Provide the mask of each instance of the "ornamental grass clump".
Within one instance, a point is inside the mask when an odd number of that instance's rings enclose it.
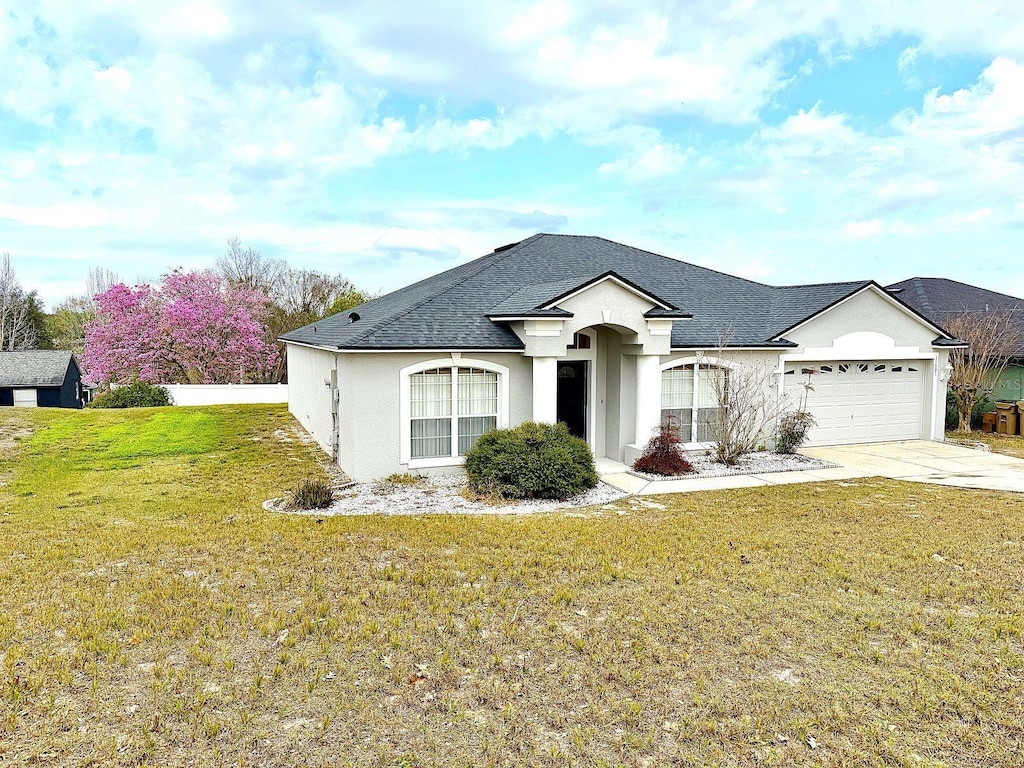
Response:
[[[591,450],[586,442],[570,434],[565,424],[526,422],[512,429],[493,430],[481,436],[466,455],[465,467],[470,490],[483,496],[494,495],[504,499],[567,499],[596,486],[598,479]]]
[[[321,509],[330,507],[334,500],[334,496],[332,486],[328,481],[320,479],[305,479],[290,491],[288,505],[291,510],[304,510]]]
[[[657,432],[652,436],[640,457],[634,461],[632,467],[635,471],[659,476],[676,476],[694,472],[694,467],[685,454],[677,425],[674,419],[670,418],[661,423]]]

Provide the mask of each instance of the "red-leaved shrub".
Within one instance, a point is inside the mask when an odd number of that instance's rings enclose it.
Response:
[[[670,417],[661,423],[659,430],[649,441],[642,455],[631,465],[635,471],[664,476],[676,476],[692,472],[694,468],[686,456],[675,420]]]

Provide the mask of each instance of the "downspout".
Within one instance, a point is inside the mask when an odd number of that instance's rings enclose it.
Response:
[[[331,458],[334,463],[338,463],[340,450],[340,425],[339,421],[340,401],[340,391],[338,385],[338,379],[337,356],[335,356],[335,366],[331,373],[330,379],[331,399],[332,430],[331,451]]]

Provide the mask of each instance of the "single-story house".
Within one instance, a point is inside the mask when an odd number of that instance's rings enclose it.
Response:
[[[1011,314],[1020,333],[1024,338],[1024,299],[944,278],[929,278],[915,277],[887,286],[890,292],[928,318],[941,325],[954,318],[963,315],[996,312]],[[1009,364],[994,386],[990,401],[1024,399],[1024,349],[1018,349],[1012,356]]]
[[[26,350],[22,351],[0,351],[0,406],[82,408],[86,398],[79,366],[72,352],[55,350]]]
[[[809,438],[818,445],[913,439],[942,439],[949,348],[962,343],[873,281],[778,287],[761,284],[596,237],[540,234],[282,336],[288,348],[289,410],[354,479],[365,480],[400,471],[426,472],[458,468],[467,449],[487,430],[528,421],[562,422],[591,445],[595,455],[626,463],[637,456],[663,418],[674,415],[690,450],[706,447],[720,408],[714,396],[716,384],[740,366],[766,366],[770,392],[810,411],[818,421]]]

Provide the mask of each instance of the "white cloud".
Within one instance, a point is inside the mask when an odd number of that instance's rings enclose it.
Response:
[[[866,221],[852,222],[845,225],[842,232],[849,237],[857,239],[861,239],[880,236],[885,230],[884,224],[879,220],[875,219]]]
[[[45,206],[27,206],[4,203],[0,202],[0,219],[7,219],[25,225],[50,228],[98,227],[106,223],[108,218],[107,213],[101,206],[90,204],[69,204]]]
[[[678,145],[659,142],[646,146],[639,146],[614,162],[604,163],[599,166],[598,171],[604,174],[622,174],[630,182],[641,182],[665,176],[671,176],[681,171],[686,164],[688,156],[693,152],[692,148],[683,151]]]
[[[902,74],[914,66],[918,59],[920,52],[920,48],[916,46],[912,46],[902,50],[897,59],[897,69]]]
[[[956,231],[989,221],[993,217],[991,209],[987,207],[964,212],[956,211],[944,219],[942,228],[948,231]]]
[[[237,211],[238,207],[237,203],[232,195],[228,194],[221,194],[219,195],[212,195],[200,196],[198,199],[199,204],[206,210],[216,213],[227,213]]]
[[[984,71],[976,84],[945,95],[936,90],[927,94],[921,112],[905,112],[894,120],[895,126],[906,134],[925,139],[961,143],[965,138],[994,142],[1017,139],[1014,132],[1024,127],[1024,66],[1010,59],[1001,57],[994,60]]]
[[[449,241],[450,234],[444,231],[391,227],[375,239],[372,248],[376,251],[390,255],[407,255],[426,256],[442,259],[448,259],[458,256],[460,249]]]
[[[186,29],[204,36],[214,38],[219,38],[225,35],[229,28],[229,22],[227,16],[219,9],[208,4],[200,5],[189,4],[181,8],[176,15],[177,19]]]
[[[693,205],[696,231],[720,215],[724,232],[754,221],[773,238],[873,245],[886,236],[925,237],[929,232],[974,233],[1020,219],[1024,194],[1024,20],[1015,3],[988,2],[964,15],[958,3],[936,0],[927,13],[893,2],[687,2],[667,10],[662,3],[567,0],[412,3],[347,2],[343,13],[326,0],[306,0],[289,6],[228,0],[100,0],[94,3],[16,0],[0,31],[0,109],[17,118],[20,139],[0,150],[0,211],[25,227],[89,226],[93,259],[107,242],[134,243],[153,237],[180,244],[181,258],[198,258],[195,242],[217,243],[235,234],[329,263],[340,251],[381,267],[390,281],[411,278],[382,253],[404,253],[419,270],[437,271],[428,251],[456,261],[520,237],[532,228],[592,222],[611,236],[630,228],[607,214],[613,207]],[[969,54],[993,60],[977,82],[959,90],[939,89],[879,131],[820,102],[770,127],[759,122],[798,64],[787,57],[807,40],[840,59],[897,34],[912,40],[895,64],[906,74],[927,56]],[[453,164],[474,162],[485,152],[512,147],[526,138],[568,151],[566,179],[518,200],[460,199],[442,176],[408,199],[402,188],[420,153],[450,153]],[[375,165],[388,169],[390,198],[370,205],[352,179]],[[694,249],[743,255],[738,270],[769,246],[759,240],[717,250],[713,230]],[[526,169],[488,181],[496,197],[510,184],[528,184]],[[710,138],[721,123],[733,126],[730,139]],[[11,242],[32,252],[31,230]],[[92,226],[102,211],[104,229]]]

